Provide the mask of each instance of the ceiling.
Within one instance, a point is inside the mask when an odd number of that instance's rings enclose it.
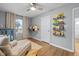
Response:
[[[26,11],[29,7],[29,3],[0,3],[0,11],[8,12],[17,13],[15,14],[24,16],[33,17],[42,13],[49,11],[49,10],[57,8],[61,6],[68,5],[65,3],[66,4],[62,3],[37,3],[41,5],[40,6],[44,9],[42,11],[38,10],[26,12],[28,11]]]

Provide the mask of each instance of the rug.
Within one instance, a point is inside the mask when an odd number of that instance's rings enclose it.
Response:
[[[28,52],[26,56],[36,56],[36,55],[38,51],[38,50],[42,48],[42,46],[35,43],[31,41],[31,47],[32,47],[30,51]]]

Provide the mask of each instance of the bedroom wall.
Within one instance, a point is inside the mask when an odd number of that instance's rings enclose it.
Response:
[[[41,27],[40,23],[41,25],[40,17],[34,17],[36,18],[32,18],[30,19],[31,25],[35,25],[35,24],[39,26],[39,31],[37,32],[30,32],[32,37],[38,39],[38,40],[41,39]],[[38,19],[38,20],[37,21],[37,19]]]
[[[41,20],[39,19],[45,17],[43,16],[48,16],[49,15],[50,16],[50,20],[48,21],[51,21],[54,15],[55,15],[61,12],[64,12],[66,18],[64,19],[65,25],[65,37],[57,37],[52,35],[52,21],[50,24],[51,28],[49,30],[51,29],[50,34],[51,32],[50,44],[51,44],[58,47],[62,48],[69,51],[74,51],[74,35],[72,34],[76,34],[74,32],[75,27],[74,29],[74,22],[72,23],[73,20],[72,15],[73,17],[72,12],[73,8],[78,7],[79,7],[79,4],[68,4],[70,5],[60,7],[45,13],[38,15],[37,16],[32,18],[32,24],[37,24],[41,25]],[[38,31],[40,32],[35,34],[33,33],[32,32],[32,37],[34,37],[40,39],[41,39],[41,35],[40,37],[41,33],[41,31]]]
[[[5,12],[1,12],[0,10],[0,24],[3,24],[5,28]]]

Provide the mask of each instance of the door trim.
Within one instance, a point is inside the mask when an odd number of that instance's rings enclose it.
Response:
[[[79,7],[75,7],[77,8],[73,8],[72,11],[72,48],[74,51],[75,53],[75,10],[78,9],[79,9]]]

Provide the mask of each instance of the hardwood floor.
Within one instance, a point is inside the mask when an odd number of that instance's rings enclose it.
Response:
[[[37,52],[37,56],[74,56],[74,53],[67,51],[64,50],[53,46],[48,44],[48,43],[42,41],[38,41],[38,40],[32,38],[28,38],[29,40],[38,44],[42,46],[42,48]]]
[[[79,39],[75,39],[75,55],[78,56],[79,56]]]

